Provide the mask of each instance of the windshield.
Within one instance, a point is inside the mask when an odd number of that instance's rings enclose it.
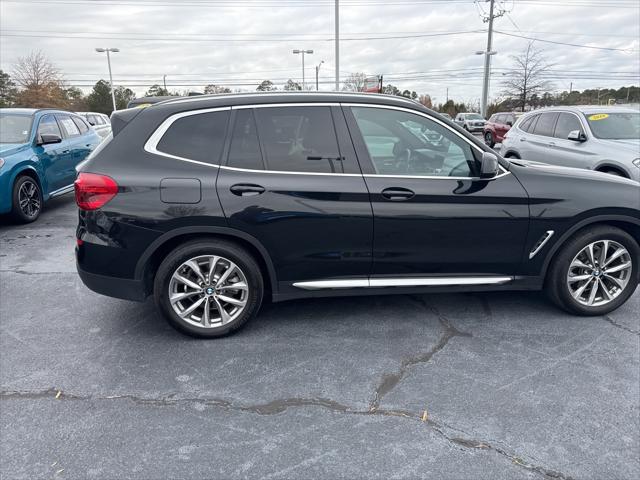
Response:
[[[483,117],[479,114],[467,114],[466,117],[466,119],[471,120],[483,120]]]
[[[30,115],[11,114],[0,113],[0,143],[16,143],[20,144],[27,143],[28,141],[31,128],[32,118]]]
[[[601,139],[640,139],[640,113],[628,112],[617,112],[613,113],[584,113],[594,136]]]

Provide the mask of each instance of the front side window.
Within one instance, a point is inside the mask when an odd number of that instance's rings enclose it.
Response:
[[[80,131],[76,125],[71,117],[66,115],[61,115],[57,117],[59,121],[67,135],[67,137],[72,137],[80,134]]]
[[[477,165],[470,145],[465,141],[447,128],[423,116],[403,111],[389,109],[366,107],[352,107],[353,113],[365,143],[376,174],[387,175],[403,175],[472,177],[477,175]]]
[[[44,115],[40,121],[38,129],[38,136],[45,134],[52,135],[56,135],[62,139],[62,134],[59,127],[54,115]]]
[[[553,137],[554,128],[556,121],[558,117],[558,113],[547,112],[540,115],[533,132],[536,135]]]
[[[293,107],[268,107],[255,109],[255,114],[258,126],[258,132],[265,156],[266,169],[274,171],[304,172],[315,173],[340,173],[344,171],[330,108],[322,106],[295,106]]]
[[[640,113],[626,112],[613,112],[611,113],[605,113],[585,114],[593,135],[597,138],[604,139],[632,139],[637,140],[640,136]]]
[[[213,164],[219,164],[221,154],[223,149],[229,113],[228,111],[219,111],[215,112],[195,113],[177,119],[171,124],[158,143],[156,149],[160,152],[181,158]]]
[[[578,118],[574,114],[568,113],[560,113],[556,126],[554,136],[561,139],[567,139],[570,132],[577,130],[581,132],[583,131],[582,127]]]

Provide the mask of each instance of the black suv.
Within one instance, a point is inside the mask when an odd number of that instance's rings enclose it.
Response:
[[[79,214],[77,261],[79,274],[87,287],[105,295],[141,301],[153,293],[157,305],[172,325],[189,334],[213,338],[236,330],[257,314],[264,297],[276,301],[304,297],[446,291],[533,290],[545,288],[556,304],[575,314],[602,315],[620,306],[632,295],[639,281],[640,186],[637,182],[592,171],[556,167],[519,160],[505,161],[454,123],[412,101],[397,97],[369,94],[269,93],[195,97],[165,101],[146,108],[120,111],[112,115],[113,139],[103,142],[81,169],[75,185]]]

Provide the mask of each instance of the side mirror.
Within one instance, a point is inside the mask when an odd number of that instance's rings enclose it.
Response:
[[[96,124],[96,123],[90,120],[87,120],[88,122],[91,126],[95,126]]]
[[[499,164],[497,156],[495,154],[488,152],[483,152],[481,164],[480,178],[491,178],[495,177],[498,173],[499,169]]]
[[[39,139],[37,143],[39,145],[44,145],[48,144],[61,143],[62,140],[61,137],[55,134],[39,134]]]
[[[513,123],[512,121],[508,121],[507,120],[506,125],[511,127],[512,125],[513,127]]]
[[[580,142],[584,142],[587,140],[586,135],[579,130],[574,130],[568,133],[567,139],[570,140]]]

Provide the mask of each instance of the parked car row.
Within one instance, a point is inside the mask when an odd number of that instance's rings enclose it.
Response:
[[[412,100],[367,94],[299,93],[292,94],[262,93],[181,99],[114,113],[114,132],[80,168],[75,185],[79,216],[76,256],[79,275],[88,287],[105,295],[143,302],[150,294],[171,325],[194,336],[215,337],[234,332],[256,315],[264,297],[276,301],[305,297],[474,290],[545,289],[555,303],[576,315],[603,315],[622,305],[633,293],[640,277],[640,197],[636,181],[582,170],[550,166],[516,159],[504,160],[474,136]]]
[[[0,110],[0,214],[10,213],[18,222],[31,222],[37,219],[42,210],[43,203],[52,198],[73,191],[73,185],[76,175],[75,167],[88,156],[93,149],[101,142],[102,138],[83,116],[70,112],[50,109],[34,109],[6,108]]]

